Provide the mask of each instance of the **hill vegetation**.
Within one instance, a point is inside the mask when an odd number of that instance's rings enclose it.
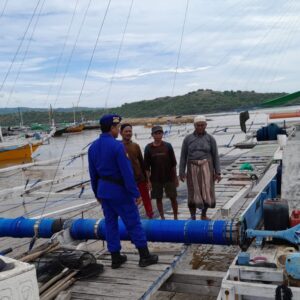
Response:
[[[181,96],[169,97],[163,97],[152,100],[146,100],[130,103],[126,103],[119,107],[106,109],[102,108],[97,109],[84,107],[76,110],[77,121],[80,121],[82,117],[85,120],[97,120],[102,114],[112,112],[120,114],[125,117],[137,118],[140,117],[153,117],[167,115],[178,115],[201,114],[213,113],[247,109],[252,109],[259,106],[263,102],[267,100],[277,98],[286,94],[284,93],[257,93],[253,91],[224,91],[224,92],[201,89]],[[44,109],[35,109],[25,108],[23,114],[23,120],[25,125],[29,125],[33,123],[49,123],[49,112]],[[3,108],[0,115],[0,125],[5,126],[10,126],[19,124],[19,118],[18,109],[11,109],[6,114]],[[73,113],[72,109],[54,109],[54,118],[56,123],[69,122],[73,122]],[[300,105],[300,98],[289,104],[294,105]]]

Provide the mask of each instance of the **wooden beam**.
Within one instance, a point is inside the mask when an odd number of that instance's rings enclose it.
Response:
[[[254,197],[258,194],[262,192],[264,189],[270,182],[273,179],[277,172],[278,164],[272,164],[268,170],[266,172],[257,185],[255,186],[254,187],[250,193],[249,196]]]
[[[247,185],[243,187],[239,192],[235,194],[235,196],[230,199],[221,209],[221,215],[224,217],[230,217],[231,215],[231,209],[234,205],[248,194],[251,188],[251,185]]]

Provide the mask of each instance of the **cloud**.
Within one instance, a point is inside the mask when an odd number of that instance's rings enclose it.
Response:
[[[159,74],[168,73],[172,73],[174,74],[176,72],[180,74],[188,73],[197,72],[209,69],[212,66],[203,66],[205,67],[189,68],[187,67],[183,68],[179,68],[176,70],[175,68],[156,70],[151,70],[145,71],[137,69],[127,70],[122,70],[116,74],[114,75],[114,79],[117,80],[133,80],[139,77],[141,77]],[[92,71],[90,74],[91,77],[101,78],[104,79],[109,80],[112,78],[112,74],[108,73],[100,72],[96,71]]]
[[[2,41],[0,51],[0,84],[7,78],[1,93],[0,106],[5,106],[12,86],[15,90],[7,106],[35,104],[37,106],[47,106],[51,103],[60,106],[71,106],[75,100],[86,106],[103,106],[106,101],[111,106],[133,101],[171,95],[177,61],[186,2],[181,0],[139,0],[134,3],[118,62],[116,61],[131,0],[116,0],[112,2],[97,45],[81,98],[79,98],[97,36],[108,1],[92,1],[82,28],[81,25],[89,0],[79,1],[72,25],[67,35],[76,1],[46,1],[39,17],[35,15],[23,42],[23,37],[37,2],[21,0],[8,2],[6,10],[0,20],[0,37]],[[300,3],[296,1],[241,0],[215,1],[190,1],[179,60],[175,85],[175,94],[181,94],[200,88],[209,88],[217,90],[237,90],[282,91],[291,92],[298,89],[299,69],[297,65],[300,42],[298,38],[298,19]],[[15,80],[27,47],[29,48],[15,85]],[[108,94],[111,78],[116,66],[116,71],[112,83],[110,97]],[[19,46],[20,50],[9,73],[8,71]],[[56,95],[61,84],[61,93]],[[57,64],[62,53],[61,64]]]

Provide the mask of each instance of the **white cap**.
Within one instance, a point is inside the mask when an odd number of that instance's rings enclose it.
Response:
[[[194,118],[194,123],[202,122],[206,122],[206,117],[203,115],[199,115]]]

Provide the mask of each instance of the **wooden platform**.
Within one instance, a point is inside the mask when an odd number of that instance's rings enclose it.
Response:
[[[113,298],[132,299],[148,299],[151,295],[155,299],[155,291],[159,290],[171,292],[190,293],[197,295],[217,297],[222,280],[239,250],[237,246],[228,247],[211,245],[197,245],[189,246],[170,244],[150,243],[150,249],[155,253],[159,254],[160,261],[157,265],[142,269],[137,266],[138,260],[138,255],[133,249],[125,251],[129,258],[127,263],[119,270],[113,270],[109,267],[111,263],[109,254],[101,255],[97,258],[106,266],[104,273],[97,278],[76,282],[71,289],[73,299],[109,299]],[[278,147],[277,145],[264,145],[257,149],[253,148],[250,152],[242,156],[223,171],[224,179],[216,185],[216,191],[217,203],[216,208],[208,210],[208,216],[214,219],[222,218],[222,210],[229,202],[230,217],[233,212],[236,219],[250,201],[246,196],[248,191],[260,180],[272,161],[273,155]],[[258,175],[258,179],[254,181],[246,174],[236,176],[233,171],[239,172],[239,167],[244,161],[252,164]],[[189,219],[190,215],[185,197],[183,201],[179,201],[179,219]],[[166,219],[173,219],[173,214],[170,209],[165,212]],[[179,190],[179,195],[185,192],[183,185]],[[197,213],[200,219],[200,209]],[[185,253],[181,251],[186,248]]]
[[[149,299],[152,294],[156,292],[161,285],[172,273],[172,263],[175,263],[179,257],[175,252],[173,255],[169,253],[165,254],[159,252],[159,264],[147,267],[143,269],[138,266],[138,254],[127,253],[128,261],[119,269],[115,270],[110,268],[110,255],[101,255],[98,259],[105,267],[105,271],[100,276],[87,280],[77,282],[71,289],[72,295],[72,299]]]
[[[186,246],[182,244],[149,243],[150,250],[159,255],[159,264],[142,269],[138,265],[138,254],[130,242],[122,242],[124,253],[128,255],[128,262],[118,270],[111,270],[110,265],[110,256],[104,252],[105,243],[96,242],[88,245],[87,249],[95,254],[98,260],[105,265],[104,273],[92,279],[76,281],[70,290],[72,299],[147,299],[151,297],[155,300],[155,292],[159,290],[183,293],[190,293],[203,296],[216,295],[220,287],[222,277],[225,273],[239,250],[239,247],[227,247],[207,245],[200,245]],[[258,184],[266,170],[271,165],[273,154],[279,146],[272,144],[255,147],[222,170],[223,180],[215,186],[217,202],[216,207],[208,210],[208,216],[213,219],[226,219],[230,218],[237,219],[254,196],[247,197],[248,193]],[[40,189],[28,187],[28,192],[24,193],[24,188],[18,188],[13,195],[22,194],[22,197],[13,197],[8,190],[1,203],[10,204],[9,208],[17,205],[24,200],[25,205],[17,210],[12,212],[12,216],[28,213],[32,217],[41,215],[46,198],[49,205],[45,211],[48,217],[57,216],[68,218],[79,216],[85,218],[99,218],[103,216],[99,206],[93,198],[87,184],[83,197],[79,199],[80,185],[72,190],[61,191],[69,185],[77,183],[86,178],[81,175],[75,177],[69,177],[59,182],[39,184]],[[179,213],[178,217],[182,220],[190,218],[187,202],[186,188],[185,184],[181,184],[178,190]],[[1,242],[3,246],[12,244],[16,249],[13,254],[14,257],[28,248],[29,239],[14,239],[2,238]],[[250,172],[240,171],[240,165],[246,162],[250,163],[254,168],[257,179],[253,180]],[[169,200],[164,200],[166,209],[165,214],[166,219],[174,219]],[[201,211],[197,210],[197,219],[200,219]],[[55,202],[65,197],[66,201]],[[144,215],[143,207],[140,214]],[[156,207],[154,200],[152,207]],[[154,216],[158,216],[157,210]]]

